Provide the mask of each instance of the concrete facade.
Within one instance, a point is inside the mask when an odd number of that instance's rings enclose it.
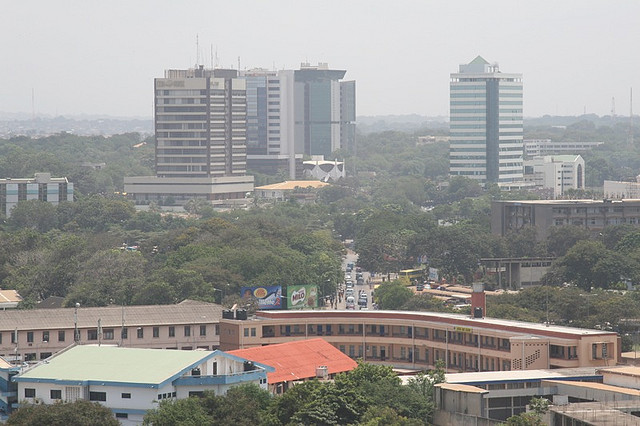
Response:
[[[537,238],[541,240],[547,237],[550,227],[571,225],[581,227],[595,234],[599,233],[607,226],[625,224],[636,226],[640,225],[640,199],[613,200],[606,199],[602,200],[533,200],[511,201],[492,201],[491,222],[492,233],[503,236],[511,232],[517,232],[522,229],[534,227],[537,231]]]
[[[524,161],[525,181],[532,181],[535,185],[543,188],[552,190],[554,200],[565,195],[566,190],[571,189],[585,189],[585,163],[583,158],[579,155],[554,155],[552,156],[544,156],[534,157],[533,159]]]
[[[543,368],[594,367],[615,364],[619,357],[620,343],[617,333],[486,318],[471,318],[467,316],[441,313],[385,311],[328,311],[270,312],[263,311],[249,321],[220,320],[220,349],[231,350],[316,337],[322,337],[353,359],[361,358],[368,362],[387,364],[400,368],[421,370],[433,368],[438,360],[442,360],[448,372],[529,370]]]
[[[50,173],[36,173],[34,178],[12,178],[0,179],[0,212],[8,217],[11,215],[11,211],[20,201],[37,200],[48,202],[55,205],[65,201],[73,202],[73,183],[71,183],[65,178],[53,178]]]

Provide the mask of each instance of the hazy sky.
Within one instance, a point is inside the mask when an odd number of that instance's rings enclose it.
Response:
[[[37,114],[66,115],[89,114],[152,117],[153,77],[162,77],[165,69],[192,67],[198,58],[208,68],[211,64],[211,47],[217,51],[220,66],[237,68],[239,56],[241,68],[295,69],[303,62],[328,62],[331,68],[348,70],[345,79],[357,80],[357,115],[409,114],[448,115],[449,74],[479,55],[500,65],[501,71],[523,73],[525,117],[548,114],[577,115],[584,113],[610,114],[614,96],[617,115],[629,115],[629,90],[633,86],[640,100],[640,1],[506,0],[415,0],[327,0],[197,1],[133,0],[28,1],[4,1],[0,15],[0,111],[32,113],[32,103]],[[635,113],[640,113],[640,104],[636,101]]]

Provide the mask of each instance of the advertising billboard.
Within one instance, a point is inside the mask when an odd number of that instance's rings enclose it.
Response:
[[[317,286],[311,285],[295,285],[287,287],[287,303],[288,301],[287,309],[297,309],[316,308],[318,305],[318,291]]]
[[[241,297],[246,298],[253,297],[257,299],[259,309],[264,310],[283,309],[282,302],[282,286],[257,286],[255,287],[241,287]]]

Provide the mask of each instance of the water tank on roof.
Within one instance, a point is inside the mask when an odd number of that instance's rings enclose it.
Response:
[[[223,310],[222,314],[222,318],[225,319],[234,319],[234,312],[231,310]]]
[[[247,311],[244,309],[239,309],[237,310],[236,311],[236,316],[235,314],[236,320],[247,320]]]
[[[255,370],[255,366],[253,361],[245,361],[244,364],[244,371],[251,371]]]

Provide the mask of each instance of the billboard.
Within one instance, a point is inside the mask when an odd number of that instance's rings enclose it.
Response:
[[[437,281],[438,279],[438,269],[429,267],[429,272],[429,277],[428,275],[429,280],[433,281]]]
[[[316,308],[318,305],[318,290],[316,285],[294,285],[287,287],[287,309],[295,309]]]
[[[282,286],[257,286],[255,287],[241,287],[241,297],[245,298],[254,297],[257,299],[259,309],[264,310],[283,309],[282,302]]]

